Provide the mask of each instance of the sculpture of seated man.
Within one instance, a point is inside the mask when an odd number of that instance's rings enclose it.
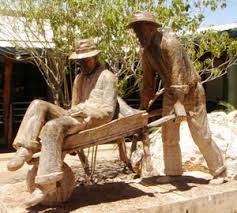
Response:
[[[27,203],[28,206],[33,206],[45,199],[46,195],[56,190],[56,182],[63,178],[62,165],[62,145],[66,136],[76,133],[82,130],[98,126],[106,123],[112,120],[115,112],[117,101],[117,80],[114,74],[105,68],[99,63],[98,56],[100,52],[96,47],[93,39],[84,39],[78,41],[75,46],[75,50],[69,58],[79,64],[81,68],[81,73],[76,76],[73,87],[72,107],[68,111],[51,103],[40,100],[35,100],[31,103],[26,112],[13,144],[17,151],[14,157],[9,162],[7,166],[10,171],[14,171],[22,167],[23,164],[31,160],[33,154],[41,149],[39,165],[35,182],[38,186],[32,194],[31,198]]]

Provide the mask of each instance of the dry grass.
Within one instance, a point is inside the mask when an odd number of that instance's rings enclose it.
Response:
[[[200,171],[205,173],[209,173],[209,172],[208,168],[205,167],[201,165],[195,164],[189,161],[188,161],[184,163],[183,166],[183,170],[184,172],[189,171]]]

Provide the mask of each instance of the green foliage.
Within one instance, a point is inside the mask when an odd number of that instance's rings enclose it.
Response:
[[[224,32],[220,33],[215,31],[207,30],[208,31],[192,34],[195,39],[191,38],[187,38],[184,44],[189,52],[193,61],[194,61],[194,66],[201,76],[203,74],[208,74],[209,76],[206,81],[212,80],[221,76],[227,72],[228,67],[236,61],[236,55],[237,51],[236,44],[237,41],[236,38],[230,38],[228,33]]]
[[[226,111],[228,113],[232,111],[236,110],[236,109],[233,105],[229,103],[224,101],[220,101],[219,104],[220,105],[224,107],[224,111]]]
[[[176,33],[189,52],[194,62],[197,69],[201,74],[204,70],[212,73],[209,80],[222,75],[225,70],[226,66],[213,69],[214,65],[214,59],[221,57],[223,52],[227,53],[229,59],[236,55],[237,45],[237,41],[228,37],[227,33],[220,34],[209,31],[197,34],[196,30],[205,17],[202,13],[203,8],[209,8],[213,11],[219,7],[226,7],[226,0],[194,0],[192,4],[187,0],[86,0],[69,0],[65,1],[57,0],[36,0],[8,1],[3,1],[1,7],[2,11],[6,8],[14,10],[14,14],[26,17],[28,22],[36,21],[38,29],[41,29],[42,34],[45,34],[43,24],[45,20],[49,21],[51,25],[53,33],[54,50],[57,54],[53,56],[54,60],[66,60],[67,56],[73,51],[73,45],[75,40],[79,38],[97,37],[98,41],[98,48],[102,50],[101,60],[109,66],[109,69],[116,73],[119,79],[119,85],[120,95],[125,96],[129,93],[137,90],[141,77],[142,71],[139,59],[139,45],[132,31],[126,30],[126,26],[130,17],[135,11],[142,10],[147,10],[152,11],[157,20],[164,25],[162,31],[172,31]],[[207,52],[211,52],[212,56],[202,61],[198,60]],[[60,77],[57,87],[65,84],[65,80]],[[65,71],[71,70],[67,68],[65,62],[65,67],[58,72],[65,74]],[[135,83],[131,88],[131,81]],[[189,35],[194,35],[196,39],[192,36]],[[228,61],[233,63],[233,60]]]

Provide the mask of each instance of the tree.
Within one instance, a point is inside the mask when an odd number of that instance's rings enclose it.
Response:
[[[38,41],[42,46],[40,51],[33,48],[29,41],[25,42],[26,50],[40,69],[48,85],[51,89],[57,104],[69,106],[69,99],[68,86],[66,78],[67,73],[70,77],[73,72],[68,64],[68,55],[72,52],[75,39],[80,38],[96,37],[99,41],[98,45],[102,52],[102,59],[109,67],[109,69],[115,72],[119,78],[119,87],[120,95],[124,96],[129,93],[137,89],[140,81],[142,72],[138,55],[138,42],[134,38],[133,33],[125,28],[131,15],[138,10],[147,10],[152,11],[155,16],[163,25],[162,30],[175,32],[190,54],[195,64],[195,66],[200,74],[209,72],[208,81],[224,74],[228,66],[236,61],[236,55],[237,49],[236,40],[229,37],[227,33],[204,32],[197,34],[196,32],[204,18],[202,11],[203,8],[209,8],[214,11],[217,7],[226,7],[226,0],[193,0],[191,4],[188,0],[81,0],[69,0],[65,1],[57,0],[32,0],[12,1],[8,0],[2,1],[0,7],[2,15],[10,15],[16,17],[23,17],[24,23],[24,30],[28,37],[33,34]],[[44,29],[48,22],[52,32],[52,36],[51,40],[42,41],[42,38],[47,38],[48,31]],[[220,64],[216,67],[215,60],[221,57],[225,53],[225,63]],[[12,29],[17,29],[17,23],[8,22]],[[211,53],[208,57],[204,57],[206,53]],[[53,44],[53,48],[47,48]]]

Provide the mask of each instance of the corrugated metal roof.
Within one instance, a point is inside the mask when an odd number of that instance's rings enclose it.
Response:
[[[17,47],[24,48],[50,48],[54,47],[54,43],[52,42],[53,38],[53,32],[51,28],[50,24],[46,19],[43,25],[43,29],[39,29],[39,28],[35,21],[30,24],[30,26],[27,26],[28,23],[25,18],[21,17],[5,16],[0,16],[0,47],[7,48],[13,48]]]
[[[209,30],[220,31],[220,32],[222,31],[226,31],[234,29],[237,29],[237,23],[232,23],[230,24],[220,25],[216,26],[212,26],[203,28],[200,28],[196,31],[201,32]]]

